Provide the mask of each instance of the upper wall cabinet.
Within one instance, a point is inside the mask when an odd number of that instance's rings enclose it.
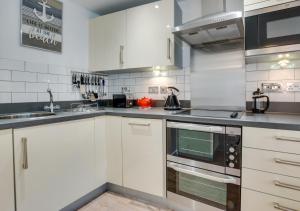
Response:
[[[289,2],[296,1],[294,0],[244,0],[244,10],[246,11],[250,11],[258,9],[260,9],[268,7],[277,5],[282,4]]]
[[[102,16],[90,21],[90,69],[93,71],[100,71],[122,69],[124,66],[124,50],[126,34],[126,11],[114,13],[108,15]]]
[[[181,11],[175,0],[162,0],[156,2],[136,7],[123,11],[99,17],[91,21],[90,28],[90,67],[91,71],[103,71],[129,69],[147,68],[155,66],[168,67],[176,66],[180,67],[182,63],[181,42],[176,40],[172,32],[172,28],[181,23]]]

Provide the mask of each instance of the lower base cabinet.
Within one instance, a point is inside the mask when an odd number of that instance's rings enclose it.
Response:
[[[61,209],[95,189],[96,185],[95,155],[94,138],[94,119],[87,119],[83,120],[67,122],[20,129],[16,129],[14,133],[15,165],[16,195],[16,199],[17,211],[56,211]]]
[[[0,132],[0,210],[3,211],[13,211],[15,210],[14,201],[14,185],[13,164],[13,147],[12,130],[3,130],[1,131]]]
[[[295,211],[300,210],[300,202],[270,195],[258,192],[243,188],[242,191],[242,206],[241,211],[276,211],[280,210],[287,211]]]
[[[164,162],[165,158],[165,154],[163,126],[163,120],[145,119],[123,118],[122,123],[122,134],[123,156],[123,179],[124,187],[155,195],[162,197],[166,194],[164,190],[165,185],[164,174],[165,166]]]

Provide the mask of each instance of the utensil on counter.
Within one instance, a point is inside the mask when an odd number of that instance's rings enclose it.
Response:
[[[151,108],[153,104],[153,100],[150,98],[144,97],[142,98],[137,100],[137,105],[141,107],[142,108]]]
[[[265,111],[267,111],[270,105],[270,100],[268,96],[264,95],[264,94],[259,88],[254,92],[253,93],[253,98],[252,96],[253,101],[252,110],[253,113],[265,113]]]
[[[170,93],[167,98],[165,103],[164,108],[166,110],[181,110],[182,108],[178,99],[179,91],[176,87],[170,87],[166,88],[170,91]],[[178,94],[176,96],[174,93],[175,90]]]

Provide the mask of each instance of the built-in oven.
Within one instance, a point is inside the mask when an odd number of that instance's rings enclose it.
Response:
[[[181,122],[167,122],[167,198],[172,201],[187,205],[187,210],[199,211],[203,210],[210,211],[217,211],[221,210],[236,211],[240,211],[240,190],[241,150],[241,127],[232,127],[213,125],[209,125]]]
[[[253,56],[261,54],[267,54],[300,50],[300,0],[292,2],[265,8],[252,11],[246,12],[245,16],[245,42],[246,56]]]

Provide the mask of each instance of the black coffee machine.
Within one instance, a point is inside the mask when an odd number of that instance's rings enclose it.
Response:
[[[264,94],[259,88],[254,92],[253,93],[253,99],[252,112],[255,113],[265,113],[265,111],[267,111],[270,105],[270,101],[268,96],[264,95]]]
[[[164,108],[166,110],[181,110],[182,108],[179,101],[177,97],[178,96],[174,94],[174,92],[175,90],[178,94],[179,92],[179,90],[175,87],[169,87],[167,88],[170,92],[170,93],[167,98],[165,103]]]

